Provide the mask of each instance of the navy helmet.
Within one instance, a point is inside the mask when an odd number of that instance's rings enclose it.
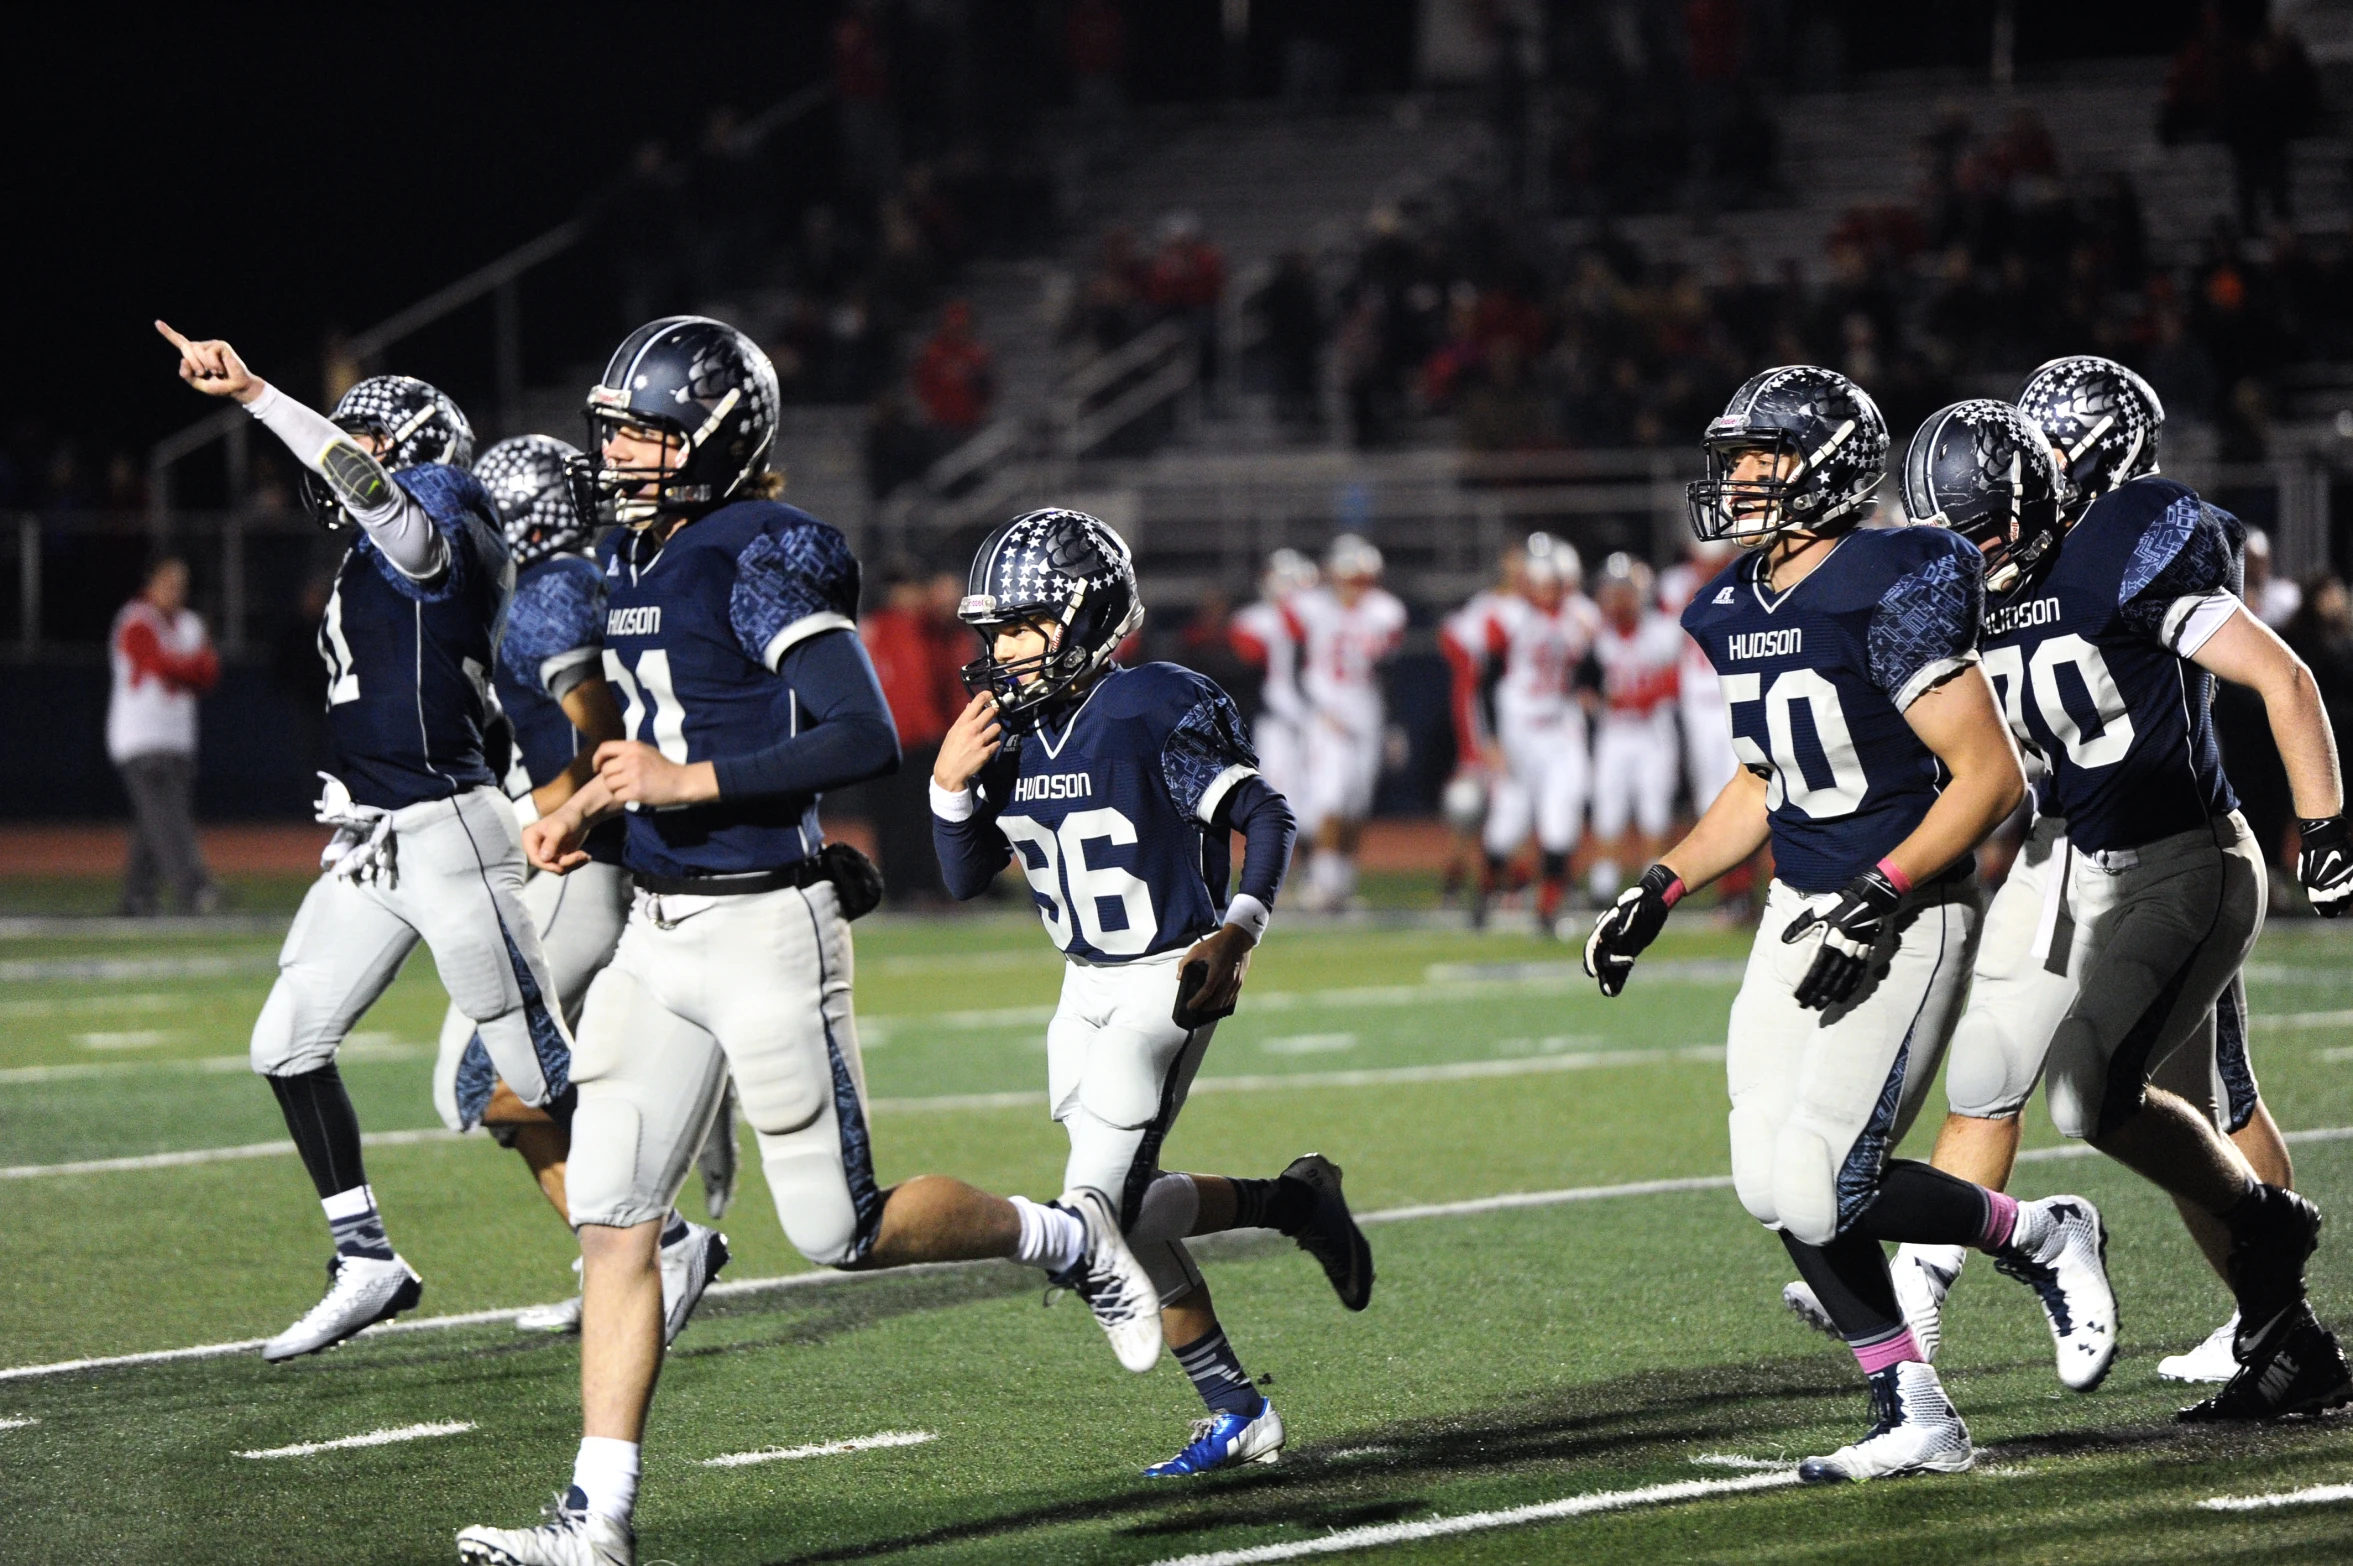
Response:
[[[2038,426],[2056,455],[2070,492],[2065,501],[2070,518],[2103,494],[2132,479],[2158,471],[2158,448],[2165,415],[2157,393],[2142,376],[2116,361],[2096,355],[2075,355],[2049,361],[2033,372],[2014,400],[2029,421]]]
[[[641,326],[619,345],[586,402],[590,452],[574,469],[584,514],[642,529],[661,516],[694,515],[734,500],[767,466],[779,423],[780,397],[777,379],[767,355],[742,331],[707,316],[672,316]],[[666,455],[663,467],[614,468],[603,455],[607,439],[623,427],[661,438]]]
[[[1144,617],[1129,547],[1111,527],[1091,515],[1058,507],[1027,512],[995,528],[979,546],[957,616],[981,638],[982,655],[962,668],[966,687],[995,694],[998,714],[1011,729],[1033,728],[1046,712],[1106,667],[1120,644],[1140,626]],[[996,657],[997,632],[1024,627],[1042,631],[1046,643],[1039,654],[1007,662]]]
[[[511,558],[521,568],[555,553],[579,550],[592,531],[578,506],[570,476],[583,455],[569,444],[545,435],[530,434],[502,440],[486,451],[473,469],[493,501]]]
[[[355,436],[374,436],[379,446],[376,460],[388,474],[431,463],[470,468],[475,438],[469,421],[453,401],[432,385],[415,377],[389,374],[364,377],[342,395],[328,417],[336,426]],[[318,522],[331,529],[353,525],[339,498],[323,478],[305,468],[299,483],[305,508]]]
[[[1948,527],[1977,543],[1985,557],[1985,585],[1993,593],[2008,592],[2029,575],[2061,537],[2061,510],[2067,488],[2043,434],[2018,407],[1992,399],[1980,398],[1959,401],[1929,416],[1914,435],[1904,464],[1903,499],[1913,523]]]
[[[1820,533],[1856,524],[1884,474],[1890,443],[1886,422],[1870,395],[1848,377],[1822,367],[1799,365],[1767,370],[1744,383],[1702,437],[1708,476],[1687,486],[1687,512],[1697,538],[1757,545],[1785,533]],[[1757,454],[1772,460],[1764,472],[1736,478],[1742,459]]]

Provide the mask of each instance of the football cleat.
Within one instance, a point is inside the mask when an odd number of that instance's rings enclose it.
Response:
[[[630,1525],[588,1510],[577,1486],[543,1510],[548,1520],[528,1529],[502,1529],[472,1525],[456,1535],[460,1561],[489,1566],[635,1566],[635,1538]]]
[[[713,1229],[685,1221],[685,1233],[679,1240],[661,1247],[659,1257],[665,1324],[665,1346],[678,1338],[708,1286],[731,1259],[726,1236]]]
[[[278,1362],[324,1350],[417,1305],[421,1297],[421,1279],[400,1256],[384,1259],[336,1254],[328,1262],[329,1285],[322,1299],[289,1328],[266,1342],[260,1350],[265,1361]]]
[[[2063,1385],[2086,1394],[2100,1385],[2112,1367],[2117,1347],[2117,1306],[2105,1268],[2107,1230],[2095,1206],[2079,1196],[2057,1196],[2021,1204],[2012,1242],[1995,1257],[1995,1269],[2033,1289],[2042,1304],[2055,1346],[2057,1370]]]
[[[2234,1345],[2240,1318],[2235,1314],[2191,1351],[2161,1359],[2157,1368],[2161,1379],[2190,1383],[2228,1383],[2239,1370]]]
[[[1072,1267],[1049,1278],[1055,1286],[1072,1290],[1085,1300],[1109,1338],[1118,1361],[1129,1371],[1141,1374],[1154,1368],[1163,1346],[1158,1291],[1126,1242],[1110,1200],[1095,1189],[1080,1187],[1065,1193],[1054,1205],[1079,1217],[1086,1230],[1086,1247]]]
[[[2241,1364],[2229,1382],[2209,1398],[2176,1414],[2181,1422],[2268,1421],[2323,1413],[2353,1403],[2353,1378],[2336,1336],[2318,1322],[2307,1305],[2300,1303],[2251,1335],[2241,1329]]]
[[[1276,1462],[1287,1437],[1281,1417],[1271,1402],[1263,1402],[1260,1412],[1252,1418],[1230,1411],[1216,1411],[1192,1423],[1189,1444],[1175,1457],[1142,1470],[1145,1477],[1156,1478],[1189,1476],[1227,1467]]]
[[[1843,1341],[1843,1336],[1810,1285],[1801,1280],[1786,1284],[1781,1294],[1785,1307],[1805,1325],[1827,1336]]]
[[[1802,1483],[1817,1484],[1890,1478],[1926,1473],[1960,1473],[1973,1467],[1975,1453],[1967,1428],[1948,1398],[1932,1366],[1906,1360],[1873,1374],[1869,1377],[1877,1422],[1863,1438],[1826,1456],[1805,1458],[1797,1472]]]
[[[1294,1160],[1279,1177],[1297,1180],[1314,1192],[1314,1210],[1304,1227],[1288,1234],[1301,1248],[1319,1262],[1345,1309],[1362,1312],[1369,1302],[1375,1275],[1371,1249],[1349,1211],[1342,1190],[1342,1170],[1320,1154],[1311,1153]]]
[[[524,1308],[515,1314],[516,1330],[530,1332],[576,1333],[580,1330],[582,1310],[581,1296],[576,1288],[573,1295],[563,1301]],[[570,1266],[577,1279],[582,1270],[581,1258],[575,1257]]]
[[[1959,1276],[1968,1253],[1964,1247],[1949,1245],[1919,1245],[1900,1245],[1890,1267],[1895,1295],[1925,1361],[1933,1363],[1941,1345],[1941,1307]]]
[[[2267,1324],[2305,1301],[2304,1265],[2317,1246],[2324,1217],[2313,1204],[2295,1192],[2262,1183],[2250,1199],[2256,1203],[2253,1213],[2234,1228],[2232,1249],[2226,1263],[2241,1319],[2235,1351],[2241,1365],[2249,1361],[2249,1327]]]

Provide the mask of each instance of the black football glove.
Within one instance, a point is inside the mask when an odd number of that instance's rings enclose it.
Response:
[[[2353,906],[2353,833],[2344,814],[2326,818],[2298,820],[2300,847],[2296,872],[2316,913],[2324,918],[2335,918]]]
[[[1680,878],[1664,864],[1653,864],[1636,884],[1624,890],[1613,904],[1600,914],[1583,950],[1583,969],[1596,979],[1604,996],[1615,997],[1622,992],[1638,955],[1654,941],[1683,890]]]
[[[1872,951],[1903,896],[1884,872],[1875,867],[1854,877],[1839,893],[1837,902],[1826,913],[1810,911],[1789,925],[1782,938],[1785,944],[1794,943],[1818,926],[1822,929],[1822,946],[1793,995],[1801,1008],[1826,1010],[1852,998],[1869,969]]]

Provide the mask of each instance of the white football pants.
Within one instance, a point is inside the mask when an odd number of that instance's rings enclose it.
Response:
[[[1580,837],[1591,781],[1585,726],[1581,712],[1549,723],[1506,724],[1500,737],[1510,784],[1492,787],[1482,841],[1488,854],[1508,858],[1534,829],[1541,850],[1563,854],[1573,851]]]
[[[1663,705],[1647,718],[1605,716],[1600,723],[1594,751],[1591,826],[1595,837],[1605,843],[1615,840],[1632,819],[1646,836],[1660,837],[1670,828],[1676,783],[1676,709]]]

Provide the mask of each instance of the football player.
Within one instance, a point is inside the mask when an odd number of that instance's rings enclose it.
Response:
[[[1282,883],[1295,828],[1287,802],[1260,777],[1236,709],[1214,682],[1171,663],[1118,666],[1114,653],[1144,614],[1127,545],[1111,528],[1085,513],[1045,508],[1001,525],[981,543],[958,616],[980,636],[983,655],[965,670],[975,694],[943,743],[932,782],[935,839],[946,885],[961,900],[980,895],[1012,860],[1024,871],[1047,934],[1068,959],[1060,1001],[1047,1033],[1050,1110],[1070,1138],[1066,1186],[1113,1193],[1121,1225],[1157,1290],[1164,1338],[1207,1406],[1185,1448],[1144,1473],[1165,1478],[1276,1458],[1286,1438],[1282,1417],[1249,1381],[1183,1240],[1228,1229],[1266,1227],[1289,1235],[1320,1262],[1346,1309],[1363,1310],[1374,1282],[1371,1253],[1347,1210],[1338,1167],[1310,1153],[1270,1181],[1162,1172],[1158,1157],[1222,1016],[1229,1015]],[[1238,892],[1227,898],[1231,833],[1246,844]]]
[[[1614,996],[1687,888],[1704,885],[1772,842],[1777,870],[1727,1032],[1731,1162],[1737,1196],[1753,1217],[1774,1228],[1870,1379],[1877,1422],[1857,1441],[1799,1466],[1806,1483],[1967,1470],[1975,1461],[1971,1438],[1900,1311],[1881,1241],[1930,1241],[1982,1248],[2033,1273],[2060,1344],[2061,1378],[2080,1391],[2097,1384],[2113,1357],[2115,1319],[2098,1212],[2077,1196],[2022,1203],[1917,1162],[1886,1157],[1934,1072],[1963,996],[1978,917],[1972,848],[2017,805],[2024,788],[2018,759],[1976,655],[1983,567],[1964,541],[1937,530],[1859,528],[1889,449],[1883,417],[1863,389],[1830,370],[1801,365],[1763,372],[1742,386],[1703,441],[1710,476],[1689,487],[1693,531],[1745,545],[1748,552],[1698,591],[1682,620],[1721,674],[1743,767],[1687,835],[1599,918],[1585,948],[1585,968]]]
[[[1673,619],[1655,609],[1648,567],[1622,551],[1607,558],[1598,598],[1601,626],[1591,649],[1600,680],[1601,719],[1594,749],[1593,829],[1598,855],[1590,869],[1590,889],[1596,902],[1607,902],[1620,892],[1620,863],[1646,861],[1658,850],[1672,822],[1676,772],[1677,670],[1687,640]]]
[[[1282,548],[1270,553],[1260,579],[1260,598],[1234,614],[1228,638],[1238,657],[1263,672],[1259,714],[1252,729],[1262,774],[1277,792],[1288,794],[1297,790],[1303,767],[1304,736],[1310,720],[1305,698],[1299,686],[1299,662],[1304,632],[1289,607],[1297,595],[1317,587],[1321,575],[1313,560],[1296,549]]]
[[[1720,680],[1702,648],[1685,633],[1677,669],[1677,688],[1685,779],[1694,815],[1704,810],[1738,769]],[[1732,559],[1737,547],[1721,541],[1691,540],[1686,547],[1686,558],[1659,574],[1658,607],[1677,622],[1701,586],[1713,578]]]
[[[1597,614],[1581,590],[1581,565],[1573,546],[1539,531],[1524,542],[1519,592],[1472,601],[1446,628],[1482,695],[1491,692],[1494,754],[1503,783],[1489,797],[1482,838],[1483,862],[1474,919],[1494,892],[1505,867],[1533,828],[1539,851],[1538,933],[1551,935],[1566,890],[1568,862],[1582,832],[1590,779],[1585,710],[1569,686],[1598,634]]]
[[[254,375],[226,341],[192,341],[158,320],[157,329],[180,350],[180,376],[199,391],[239,402],[302,462],[305,504],[328,528],[357,527],[325,608],[317,643],[328,670],[328,717],[335,759],[317,813],[335,832],[279,955],[279,973],[251,1035],[252,1067],[269,1081],[327,1216],[335,1246],[323,1299],[261,1350],[273,1362],[319,1351],[416,1305],[422,1280],[393,1249],[362,1163],[360,1126],[335,1062],[341,1043],[421,938],[431,948],[439,975],[520,1106],[569,1118],[570,1042],[533,921],[521,901],[522,856],[516,821],[485,758],[489,670],[514,576],[491,501],[469,471],[473,434],[461,411],[435,388],[408,376],[373,376],[356,383],[325,418]]]
[[[1500,557],[1497,584],[1481,588],[1437,626],[1437,644],[1449,672],[1449,698],[1455,738],[1455,767],[1440,796],[1441,815],[1450,833],[1448,857],[1441,881],[1440,902],[1447,905],[1467,885],[1472,887],[1467,909],[1472,928],[1483,928],[1499,875],[1486,871],[1483,843],[1485,825],[1498,793],[1518,787],[1509,778],[1496,734],[1494,691],[1502,670],[1492,657],[1491,619],[1499,603],[1522,592],[1526,559],[1524,546],[1514,545]]]
[[[553,811],[592,774],[595,746],[624,736],[620,710],[600,662],[606,594],[602,570],[587,554],[590,530],[572,491],[577,449],[545,435],[526,435],[499,442],[473,468],[495,507],[517,576],[499,647],[492,687],[512,738],[512,765],[504,785],[524,823]],[[590,863],[566,878],[528,873],[522,896],[546,954],[556,1003],[568,1026],[576,1026],[590,980],[613,956],[633,891],[620,859],[622,829],[618,820],[599,827],[588,839]],[[471,1018],[453,1002],[442,1026],[434,1082],[435,1107],[453,1131],[483,1125],[504,1145],[517,1149],[557,1213],[569,1215],[563,1180],[570,1133],[543,1110],[525,1107],[497,1075]],[[727,1256],[724,1236],[672,1214],[665,1226],[662,1260],[666,1330],[673,1339]],[[703,1160],[714,1213],[725,1207],[733,1172],[732,1118],[723,1110],[715,1125]],[[518,1313],[517,1326],[525,1330],[577,1331],[581,1309],[577,1297]]]
[[[1356,534],[1340,534],[1333,542],[1325,564],[1326,585],[1296,595],[1291,608],[1302,630],[1301,684],[1312,714],[1304,749],[1305,769],[1300,828],[1315,844],[1309,867],[1308,901],[1320,910],[1340,911],[1350,904],[1356,888],[1355,853],[1363,822],[1369,815],[1381,766],[1385,714],[1378,670],[1398,646],[1407,618],[1402,603],[1379,585],[1383,564],[1379,549]]]
[[[1955,1033],[1937,1164],[1998,1189],[2012,1172],[2023,1102],[2043,1075],[2053,1121],[2165,1188],[2236,1299],[2230,1371],[2216,1377],[2192,1356],[2172,1373],[2228,1382],[2184,1419],[2272,1419],[2353,1401],[2353,1374],[2305,1300],[2303,1269],[2322,1225],[2318,1210],[2291,1190],[2288,1151],[2258,1093],[2248,1056],[2241,968],[2264,922],[2266,868],[2224,773],[2208,709],[2217,676],[2260,692],[2301,820],[2300,875],[2318,912],[2334,917],[2353,893],[2335,741],[2312,674],[2238,597],[2240,523],[2156,472],[2162,405],[2141,377],[2111,361],[2084,355],[2047,364],[2029,380],[2016,405],[1973,399],[1932,415],[1915,438],[1905,466],[1905,502],[1913,517],[1957,530],[1985,553],[1989,588],[1982,655],[2013,731],[2040,763],[2036,821],[1989,913],[1968,1010]],[[1931,1334],[1962,1254],[1909,1246],[1896,1261],[1909,1315]]]
[[[566,1197],[583,1248],[583,1435],[570,1485],[537,1528],[462,1530],[460,1557],[507,1566],[632,1565],[641,1437],[665,1346],[658,1243],[689,1162],[707,1138],[731,1070],[787,1238],[815,1264],[854,1269],[1003,1256],[1047,1269],[1087,1300],[1125,1365],[1147,1371],[1162,1344],[1151,1281],[1121,1237],[1110,1198],[1076,1190],[1052,1206],[1002,1199],[943,1176],[917,1176],[885,1190],[875,1181],[851,994],[850,921],[880,899],[879,873],[856,851],[822,843],[816,806],[823,792],[886,773],[898,762],[894,725],[855,628],[860,568],[837,530],[773,498],[782,482],[767,466],[780,408],[773,367],[751,339],[722,322],[689,315],[650,322],[622,342],[587,400],[594,465],[583,477],[620,527],[604,547],[604,672],[621,694],[626,737],[597,746],[592,777],[524,834],[533,866],[565,877],[594,862],[588,841],[599,824],[619,818],[635,898],[614,958],[593,980],[584,1006]]]

